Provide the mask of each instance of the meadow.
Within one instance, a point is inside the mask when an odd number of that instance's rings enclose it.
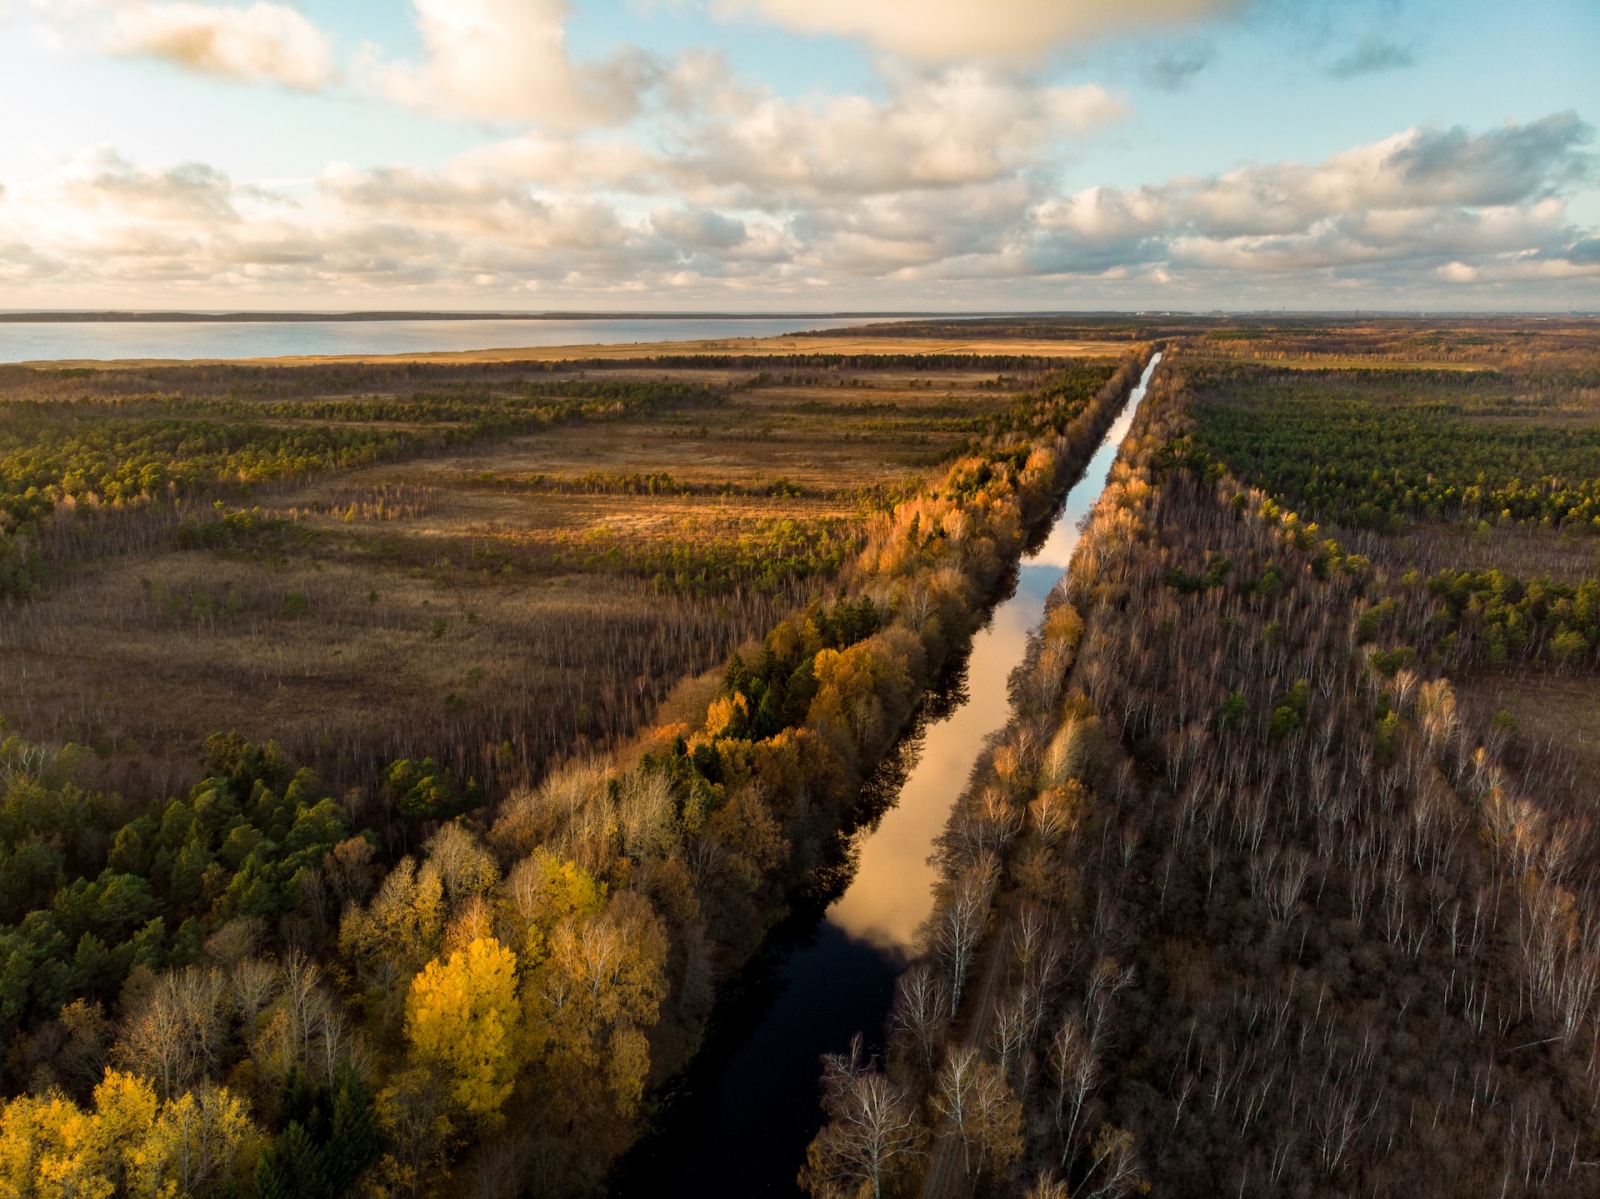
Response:
[[[368,785],[391,759],[436,756],[466,781],[492,787],[632,731],[680,677],[706,669],[828,579],[854,553],[870,520],[916,491],[926,471],[983,430],[1048,364],[1027,359],[961,360],[931,372],[918,360],[811,358],[746,370],[713,360],[660,368],[589,362],[569,370],[381,363],[301,368],[204,367],[32,372],[7,394],[4,461],[13,593],[37,598],[12,604],[0,659],[13,729],[35,739],[65,738],[100,747],[119,783],[133,789],[192,783],[200,742],[219,728],[272,740],[341,787]]]

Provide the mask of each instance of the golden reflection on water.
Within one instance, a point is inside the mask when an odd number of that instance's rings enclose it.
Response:
[[[967,675],[968,699],[956,712],[926,729],[923,746],[894,807],[886,812],[876,830],[862,840],[858,868],[847,891],[827,912],[828,920],[849,934],[890,951],[905,951],[915,946],[918,929],[931,912],[937,871],[928,861],[953,804],[966,785],[985,737],[1003,727],[1009,716],[1008,676],[1025,652],[1028,632],[1040,622],[1049,585],[1066,569],[1079,535],[1078,524],[1103,490],[1113,462],[1160,354],[1147,365],[1143,378],[1067,500],[1066,507],[1039,551],[1023,563],[1030,573],[1013,597],[996,609],[991,623],[974,637]],[[1036,576],[1042,567],[1052,576],[1046,583]]]
[[[928,861],[934,840],[942,830],[953,802],[965,786],[984,738],[1004,725],[1008,717],[1007,675],[1025,651],[1028,632],[1042,614],[1042,602],[1021,592],[996,611],[992,624],[975,636],[968,669],[968,701],[946,719],[928,727],[918,760],[902,789],[896,806],[886,811],[876,831],[863,841],[858,869],[846,893],[828,910],[828,919],[852,935],[889,950],[911,947],[918,928],[931,911],[936,870]]]

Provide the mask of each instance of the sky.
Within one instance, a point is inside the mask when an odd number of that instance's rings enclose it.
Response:
[[[0,308],[256,308],[642,311],[1399,310],[1600,311],[1599,5],[1589,0],[306,0],[0,0]]]

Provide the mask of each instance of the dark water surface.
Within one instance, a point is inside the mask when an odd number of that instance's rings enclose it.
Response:
[[[1025,654],[1028,634],[1042,619],[1045,599],[1063,574],[1078,539],[1080,522],[1097,500],[1150,377],[1158,354],[1093,457],[1042,547],[1022,562],[1016,590],[974,639],[963,683],[901,748],[905,774],[895,805],[860,835],[860,860],[846,890],[823,912],[799,912],[769,938],[768,945],[716,1007],[706,1045],[666,1102],[659,1127],[619,1164],[609,1183],[615,1199],[687,1199],[691,1197],[800,1196],[795,1179],[821,1121],[818,1084],[822,1054],[845,1052],[854,1033],[863,1032],[869,1051],[880,1051],[894,984],[919,926],[931,911],[935,870],[927,859],[987,737],[1004,725],[1009,715],[1008,676]]]

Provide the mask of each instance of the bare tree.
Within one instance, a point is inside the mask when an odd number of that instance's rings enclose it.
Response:
[[[952,1050],[942,1066],[931,1100],[934,1111],[961,1142],[963,1150],[963,1162],[967,1175],[971,1174],[971,1144],[976,1138],[977,1077],[981,1060],[978,1050],[968,1047],[960,1047]]]
[[[1061,1163],[1064,1168],[1071,1164],[1077,1127],[1089,1094],[1098,1082],[1099,1064],[1080,1019],[1076,1013],[1068,1013],[1052,1035],[1049,1048],[1049,1063],[1055,1087],[1052,1095],[1055,1123],[1062,1142]]]
[[[256,1020],[276,994],[279,983],[278,971],[271,963],[258,958],[246,957],[235,963],[229,975],[234,1005],[239,1013],[247,1047],[253,1051],[257,1033]]]
[[[232,1003],[226,978],[219,970],[192,965],[161,976],[139,1012],[127,1022],[116,1052],[127,1068],[159,1082],[163,1096],[170,1098],[213,1076],[219,1069]]]
[[[830,1120],[810,1146],[802,1182],[813,1194],[824,1195],[843,1181],[870,1189],[873,1199],[880,1199],[892,1175],[910,1160],[922,1154],[927,1132],[914,1103],[873,1065],[862,1061],[861,1036],[855,1035],[849,1055],[829,1055],[824,1058],[823,1104]]]
[[[1002,1073],[1009,1079],[1013,1067],[1021,1057],[1027,1038],[1027,1012],[1024,1000],[1020,995],[1014,993],[1003,998],[996,1006],[991,1043],[999,1062]]]
[[[948,1022],[948,997],[945,982],[927,963],[918,963],[900,977],[897,981],[895,1002],[891,1012],[891,1024],[895,1030],[904,1034],[914,1047],[920,1064],[928,1077],[932,1077],[935,1067],[935,1057],[940,1038]]]
[[[936,919],[934,937],[947,962],[950,980],[950,1013],[952,1020],[958,1015],[965,982],[972,968],[977,948],[987,928],[996,875],[996,866],[993,858],[985,856],[976,864],[961,872],[949,889],[949,894]]]

